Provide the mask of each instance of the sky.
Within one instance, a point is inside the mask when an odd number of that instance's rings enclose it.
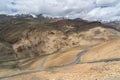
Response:
[[[0,14],[14,15],[17,14],[29,14],[34,15],[43,14],[44,16],[55,17],[63,17],[72,19],[77,18],[81,18],[86,20],[95,21],[97,20],[108,21],[120,20],[120,0],[0,0]]]

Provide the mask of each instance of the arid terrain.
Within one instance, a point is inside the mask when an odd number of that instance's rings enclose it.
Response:
[[[120,80],[120,29],[119,24],[112,22],[110,23],[92,22],[87,21],[79,19],[69,20],[71,19],[45,18],[41,16],[37,18],[33,18],[29,16],[25,17],[19,17],[5,16],[1,15],[0,26],[0,80]]]

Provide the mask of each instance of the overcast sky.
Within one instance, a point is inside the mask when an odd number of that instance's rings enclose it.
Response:
[[[107,20],[105,21],[114,20],[120,20],[120,0],[0,0],[0,14],[7,14],[11,15],[18,14],[33,14],[31,15],[44,14],[46,16],[54,17],[58,17],[75,18],[80,18],[90,20]]]

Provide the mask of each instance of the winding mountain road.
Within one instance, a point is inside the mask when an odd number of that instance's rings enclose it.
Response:
[[[77,64],[81,62],[81,56],[83,55],[91,49],[93,47],[89,47],[85,49],[77,54],[75,61],[72,62],[67,64],[63,65],[64,67],[69,66],[71,66]]]
[[[25,72],[23,72],[16,74],[8,76],[0,77],[0,80],[8,78],[15,77],[17,76],[30,74],[43,71],[45,70],[41,70],[45,63],[48,57],[49,56],[47,56],[43,58],[38,67],[39,67],[40,70],[36,70]],[[85,49],[79,53],[78,54],[76,60],[71,63],[64,65],[65,66],[71,66],[79,63],[80,61],[80,57],[92,48],[90,47],[89,47]],[[62,67],[62,66],[61,65],[61,67]]]
[[[56,68],[65,67],[74,65],[80,63],[80,64],[86,63],[92,63],[105,62],[116,61],[120,61],[120,58],[106,59],[101,60],[97,61],[89,62],[84,62],[82,63],[81,60],[81,56],[85,54],[87,52],[93,48],[91,45],[90,47],[88,47],[82,51],[77,54],[79,55],[77,55],[75,60],[73,62],[60,66],[54,67]],[[26,75],[39,72],[45,71],[47,70],[42,70],[43,67],[46,61],[49,56],[47,56],[43,58],[38,67],[39,67],[39,70],[36,70],[23,72],[16,74],[2,77],[0,77],[0,80],[4,80],[8,78],[14,77],[22,75]]]

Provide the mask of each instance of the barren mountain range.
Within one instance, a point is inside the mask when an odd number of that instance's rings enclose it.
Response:
[[[72,19],[54,18],[44,18],[40,14],[38,18],[33,18],[29,15],[25,16],[9,16],[1,15],[0,18],[0,80],[120,80],[120,26],[120,22],[116,21],[117,22],[107,22],[103,23],[99,22],[91,22],[84,20],[80,19],[76,19],[70,20]]]

